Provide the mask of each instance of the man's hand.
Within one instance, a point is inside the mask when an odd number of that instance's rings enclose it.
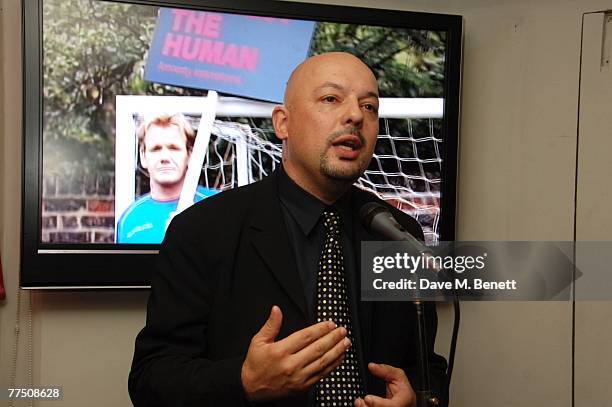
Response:
[[[241,372],[242,384],[248,399],[254,401],[258,401],[282,397],[294,393],[305,391],[319,380],[332,372],[342,361],[346,350],[351,344],[344,327],[337,327],[332,321],[327,321],[316,324],[294,333],[281,341],[275,342],[282,324],[282,314],[279,307],[274,306],[267,321],[257,334],[252,339]]]
[[[367,395],[364,399],[360,398],[355,400],[355,407],[416,407],[416,396],[407,377],[402,369],[383,364],[368,363],[368,367],[371,373],[376,376],[386,381],[386,397],[383,398],[372,395]]]

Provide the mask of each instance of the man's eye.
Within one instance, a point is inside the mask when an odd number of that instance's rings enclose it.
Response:
[[[377,112],[377,110],[378,110],[376,106],[372,104],[364,104],[363,107],[366,110],[373,112]]]
[[[325,96],[323,99],[323,101],[329,103],[333,103],[337,101],[337,98],[334,96]]]

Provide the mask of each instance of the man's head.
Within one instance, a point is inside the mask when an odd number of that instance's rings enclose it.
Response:
[[[175,114],[162,114],[146,120],[138,129],[138,140],[141,165],[148,173],[150,177],[151,193],[155,199],[164,200],[177,199],[181,191],[188,165],[190,155],[195,139],[195,133],[183,115],[178,113]]]
[[[276,135],[283,140],[283,162],[285,170],[302,187],[324,201],[334,201],[339,190],[346,190],[363,172],[369,166],[378,133],[378,111],[379,103],[377,82],[371,70],[361,61],[351,54],[335,52],[311,57],[296,68],[288,81],[283,105],[274,108],[273,119]]]

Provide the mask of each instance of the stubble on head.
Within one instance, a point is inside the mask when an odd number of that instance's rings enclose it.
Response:
[[[335,166],[329,156],[329,149],[321,153],[319,170],[322,175],[328,178],[333,182],[336,182],[341,185],[348,183],[352,184],[362,175],[369,165],[371,158],[366,160],[365,157],[359,160],[359,168],[351,170],[344,169],[339,166]],[[360,130],[356,127],[350,127],[330,134],[327,141],[330,146],[338,137],[351,134],[357,136],[362,144],[362,145],[366,143],[365,138]]]

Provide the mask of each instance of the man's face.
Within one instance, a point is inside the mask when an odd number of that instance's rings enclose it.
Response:
[[[183,182],[187,169],[190,154],[186,147],[186,137],[180,130],[178,126],[174,125],[163,127],[152,125],[147,132],[144,141],[144,149],[141,149],[140,154],[142,167],[148,170],[150,177],[150,182],[158,185],[162,187],[171,187]]]
[[[285,166],[290,174],[294,173],[311,185],[318,185],[332,180],[350,183],[354,182],[368,166],[372,156],[378,133],[378,110],[379,104],[377,83],[371,71],[358,59],[346,54],[327,54],[317,60],[307,61],[301,72],[296,72],[293,83],[288,87],[286,106],[287,111],[286,132],[285,143]]]

